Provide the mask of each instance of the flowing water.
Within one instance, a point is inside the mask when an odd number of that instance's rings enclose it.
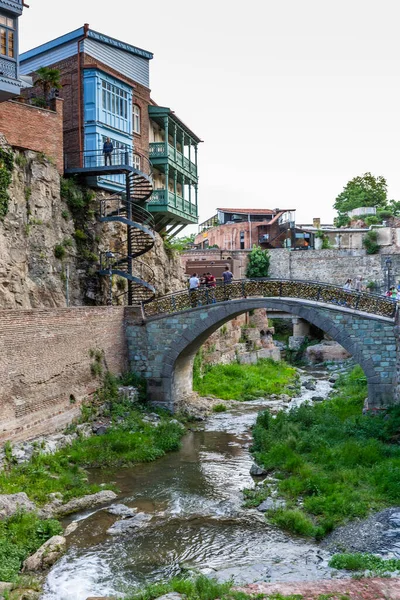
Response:
[[[120,491],[118,501],[153,516],[145,527],[116,537],[105,532],[117,519],[103,509],[73,517],[80,521],[77,529],[69,538],[69,552],[49,571],[43,600],[84,600],[89,596],[118,594],[146,583],[162,580],[193,570],[225,580],[232,577],[236,583],[247,582],[310,579],[330,576],[326,554],[315,544],[288,535],[268,525],[263,514],[254,509],[242,509],[243,498],[241,490],[246,487],[253,487],[255,482],[249,473],[252,461],[249,451],[251,440],[250,429],[259,411],[267,406],[276,405],[276,401],[260,400],[236,405],[229,412],[214,414],[204,423],[188,431],[183,439],[181,449],[149,464],[144,464],[110,473],[96,472],[91,475],[94,481],[114,481]],[[301,398],[293,399],[291,406],[315,396],[327,396],[331,387],[324,373],[319,372],[316,391],[303,391]]]

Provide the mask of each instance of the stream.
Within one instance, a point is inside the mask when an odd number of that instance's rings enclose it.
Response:
[[[212,414],[205,422],[193,426],[184,436],[181,449],[154,462],[114,471],[94,471],[90,476],[94,482],[114,481],[120,492],[117,501],[152,516],[144,527],[118,536],[107,535],[106,531],[117,519],[103,509],[72,516],[71,520],[80,520],[77,530],[68,537],[69,550],[48,574],[42,600],[85,600],[90,596],[122,595],[129,589],[191,571],[196,571],[223,580],[232,578],[237,583],[315,579],[333,576],[327,564],[329,555],[315,543],[285,534],[267,523],[263,514],[256,509],[243,509],[242,488],[254,486],[256,480],[249,473],[252,461],[249,449],[251,442],[250,430],[260,410],[271,405],[283,407],[275,400],[261,399],[256,401],[235,404],[228,412]],[[315,396],[326,397],[331,388],[326,371],[303,371],[302,379],[316,378],[316,389],[312,391],[302,388],[301,397],[293,399],[288,407],[296,405]]]

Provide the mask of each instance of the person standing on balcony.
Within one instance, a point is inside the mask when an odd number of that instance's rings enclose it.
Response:
[[[112,143],[109,137],[108,137],[105,142],[103,146],[104,162],[106,167],[107,166],[107,161],[111,167],[112,161],[112,155],[114,148]]]

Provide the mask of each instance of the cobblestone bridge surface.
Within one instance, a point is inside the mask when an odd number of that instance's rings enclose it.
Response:
[[[152,317],[141,326],[127,322],[128,353],[131,369],[142,374],[147,380],[150,400],[173,411],[179,406],[179,402],[192,391],[192,376],[194,355],[209,336],[226,322],[238,315],[253,309],[266,308],[290,313],[303,319],[320,328],[346,349],[362,367],[368,380],[369,408],[383,408],[397,401],[396,341],[397,331],[394,319],[367,313],[350,308],[295,298],[257,298],[231,300],[192,308],[175,314],[168,314]]]

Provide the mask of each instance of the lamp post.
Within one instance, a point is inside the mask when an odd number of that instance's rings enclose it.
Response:
[[[109,294],[108,303],[111,307],[112,305],[112,270],[114,255],[111,251],[107,251],[109,252],[106,252],[106,256],[108,268],[109,280]]]
[[[387,291],[390,290],[391,284],[391,273],[392,261],[390,257],[388,256],[385,261],[386,270],[387,274]]]

